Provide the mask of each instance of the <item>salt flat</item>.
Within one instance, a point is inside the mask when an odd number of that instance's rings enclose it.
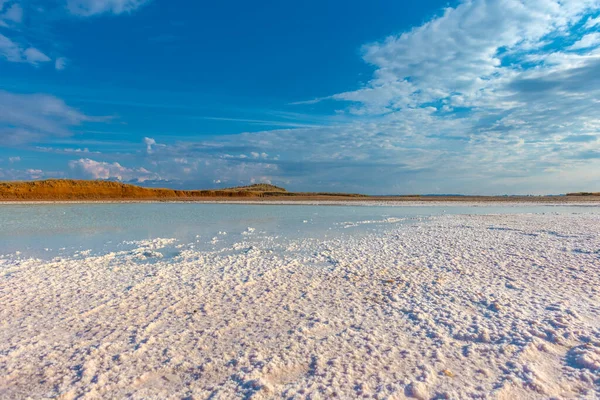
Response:
[[[299,237],[285,240],[268,236],[252,239],[258,233],[250,229],[234,243],[212,249],[200,249],[172,238],[131,241],[128,248],[97,255],[87,251],[45,260],[7,253],[0,260],[0,398],[194,398],[382,398],[486,398],[497,399],[600,398],[600,214],[547,214],[437,215],[363,234],[321,238]],[[160,250],[174,245],[179,251],[169,256]]]

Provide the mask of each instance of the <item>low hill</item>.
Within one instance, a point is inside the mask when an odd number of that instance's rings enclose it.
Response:
[[[284,193],[288,191],[281,187],[269,184],[261,183],[259,184],[253,184],[251,185],[222,189],[228,191],[237,191],[244,192],[248,191],[255,192],[279,192]]]

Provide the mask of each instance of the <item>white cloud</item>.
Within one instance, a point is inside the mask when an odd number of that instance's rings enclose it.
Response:
[[[31,47],[26,49],[23,53],[25,59],[28,63],[35,64],[42,62],[48,62],[52,59],[37,49]]]
[[[462,106],[476,105],[492,95],[519,70],[502,64],[503,53],[517,55],[523,52],[534,51],[545,43],[546,36],[550,34],[561,35],[587,12],[598,5],[597,0],[574,0],[567,2],[552,0],[473,0],[463,2],[455,8],[448,8],[443,15],[401,35],[389,37],[382,42],[370,44],[364,47],[364,60],[377,68],[374,78],[364,89],[332,96],[333,99],[352,101],[362,103],[355,111],[362,114],[384,113],[405,107],[412,107],[446,98],[451,104],[455,97],[462,102]]]
[[[21,161],[21,158],[17,156],[13,157],[9,157],[9,162],[11,163],[15,163]]]
[[[82,148],[84,149],[78,148],[66,148],[62,150],[67,153],[92,153],[99,154],[99,152],[89,152],[91,151],[87,148]]]
[[[23,57],[23,51],[20,46],[15,43],[7,37],[1,34],[0,35],[0,56],[4,57],[7,61],[18,62],[22,61]]]
[[[450,182],[462,191],[476,183],[481,188],[510,182],[516,189],[518,181],[525,188],[556,170],[565,175],[586,163],[595,163],[599,148],[597,142],[560,141],[567,136],[596,134],[600,125],[598,110],[600,91],[600,50],[592,49],[598,42],[598,33],[577,34],[576,27],[600,8],[598,0],[574,0],[566,2],[555,0],[464,0],[456,8],[447,8],[443,14],[416,28],[363,47],[364,59],[376,69],[373,77],[363,88],[330,96],[326,99],[352,102],[343,112],[361,116],[352,126],[331,127],[326,135],[318,129],[303,133],[308,137],[319,138],[328,137],[332,145],[324,146],[334,160],[354,160],[357,171],[361,162],[369,170],[369,163],[390,162],[389,170],[395,170],[397,179],[389,175],[387,187],[393,187],[394,180],[407,178],[405,172],[426,184],[428,178]],[[586,51],[575,53],[560,51],[560,43],[568,36],[579,38],[575,47]],[[385,182],[387,173],[377,175],[380,182]],[[282,161],[292,156],[283,153]],[[555,40],[558,45],[548,46]]]
[[[67,7],[70,12],[75,15],[84,17],[107,13],[117,14],[130,13],[150,1],[151,0],[67,0]]]
[[[153,152],[153,146],[155,146],[157,144],[155,140],[152,138],[146,137],[144,138],[144,142],[146,145],[146,153],[148,154],[152,154]]]
[[[599,16],[595,18],[589,18],[584,26],[585,29],[590,29],[600,25],[600,16]]]
[[[26,43],[19,43],[0,33],[0,57],[3,57],[6,61],[13,62],[21,62],[36,65],[52,60],[45,54],[36,48],[31,46]],[[23,18],[23,9],[19,3],[13,3],[7,7],[6,11],[0,13],[0,26],[19,32],[23,31],[21,25]],[[0,6],[0,11],[3,9]]]
[[[250,183],[252,184],[261,183],[272,184],[272,182],[269,176],[259,176],[257,177],[251,177],[250,179]]]
[[[60,57],[55,60],[55,69],[60,71],[65,69],[67,65],[67,59],[63,57]]]
[[[44,175],[44,171],[40,169],[28,169],[24,172],[29,175],[29,179],[39,179],[43,177]]]
[[[91,151],[87,148],[57,148],[42,146],[36,146],[35,149],[42,152],[46,152],[58,154],[71,154],[75,153],[88,154],[102,154],[98,151]]]
[[[153,149],[152,164],[154,173],[172,184],[180,183],[190,187],[208,187],[218,180],[225,185],[233,186],[259,181],[268,181],[298,190],[347,191],[377,193],[447,193],[451,192],[474,193],[556,192],[575,191],[583,180],[558,180],[551,186],[552,177],[571,176],[585,164],[593,170],[600,166],[600,159],[578,160],[582,144],[591,152],[586,157],[594,156],[594,149],[600,150],[600,142],[587,138],[571,137],[566,133],[533,143],[522,138],[520,132],[499,133],[490,129],[473,134],[478,121],[446,121],[440,132],[440,121],[433,110],[413,109],[402,111],[378,122],[359,122],[320,128],[291,129],[213,137],[201,142],[184,142],[170,145],[156,144]],[[98,177],[108,176],[125,180],[135,179],[141,173],[133,168],[122,170],[123,166],[105,163],[99,167],[113,169],[111,174],[97,174]],[[146,157],[133,152],[130,159],[133,165],[149,161]],[[515,119],[496,123],[497,127],[519,122]],[[586,125],[590,131],[599,130],[600,120],[597,126]],[[267,153],[278,154],[268,159]],[[554,126],[555,120],[549,119],[549,124]],[[85,177],[96,177],[88,172]]]
[[[17,169],[4,169],[0,168],[0,180],[28,180],[46,178],[61,178],[65,176],[63,172],[51,171],[46,171],[39,169],[34,169],[32,168],[23,170]]]
[[[8,32],[0,35],[0,57],[10,62],[21,62],[36,65],[53,61],[45,52],[30,44],[30,41],[43,43],[46,39],[41,37],[35,37],[30,29],[23,25],[24,10],[22,5],[18,2],[8,2],[4,0],[0,0],[0,27],[6,28]],[[152,0],[61,0],[66,2],[66,8],[72,14],[84,17],[107,13],[116,14],[129,13]],[[67,64],[67,59],[63,57],[57,57],[54,61],[55,70],[63,70]],[[59,3],[48,4],[48,9],[58,15],[55,9]],[[33,2],[28,9],[35,9]],[[22,4],[27,5],[27,1]]]
[[[42,62],[47,62],[52,60],[49,57],[37,49],[32,47],[24,47],[5,36],[0,33],[0,56],[11,62],[25,62],[34,65],[36,65]]]
[[[97,122],[106,121],[107,117],[94,117],[86,115],[68,105],[62,100],[53,96],[42,94],[16,94],[0,90],[0,144],[5,146],[39,141],[49,137],[66,137],[72,135],[71,128],[75,127],[87,122]]]
[[[600,45],[600,33],[596,32],[587,34],[567,49],[571,50],[575,50],[588,49]]]
[[[6,20],[10,23],[15,23],[17,24],[22,22],[23,16],[23,9],[18,3],[14,3],[8,7],[6,11],[0,14],[0,21],[3,21],[6,25]],[[2,10],[2,7],[0,7],[0,10]]]
[[[122,181],[129,181],[142,182],[150,180],[159,180],[160,176],[144,168],[128,168],[123,166],[117,162],[110,163],[97,161],[87,158],[83,159],[75,160],[69,162],[69,167],[76,172],[80,173],[87,178],[100,179],[114,179]]]

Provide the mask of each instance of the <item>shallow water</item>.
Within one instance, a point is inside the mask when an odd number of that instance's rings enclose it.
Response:
[[[600,213],[600,206],[566,206],[544,205],[510,206],[473,206],[455,205],[433,206],[356,206],[294,205],[195,204],[159,203],[129,203],[125,204],[54,204],[0,205],[0,254],[13,254],[20,251],[21,256],[47,258],[58,256],[69,256],[78,251],[90,250],[93,254],[126,249],[132,245],[125,242],[161,238],[175,238],[178,244],[192,244],[197,249],[216,250],[240,241],[259,240],[266,237],[276,240],[299,239],[328,239],[341,236],[359,235],[442,214],[508,214],[531,213]]]

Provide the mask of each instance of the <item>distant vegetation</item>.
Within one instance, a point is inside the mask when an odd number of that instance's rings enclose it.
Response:
[[[600,192],[578,192],[576,193],[568,193],[567,196],[600,196]]]
[[[235,191],[246,192],[250,191],[257,192],[287,192],[287,190],[281,187],[276,186],[270,184],[260,183],[258,184],[253,184],[248,186],[244,186],[222,189],[228,191]]]
[[[215,190],[180,190],[157,188],[146,188],[134,185],[110,181],[92,180],[80,180],[50,179],[46,180],[23,182],[0,182],[0,199],[5,201],[12,200],[189,200],[207,198],[253,198],[283,196],[350,196],[357,197],[361,195],[352,195],[328,193],[292,193],[283,188],[268,184],[260,184]]]

